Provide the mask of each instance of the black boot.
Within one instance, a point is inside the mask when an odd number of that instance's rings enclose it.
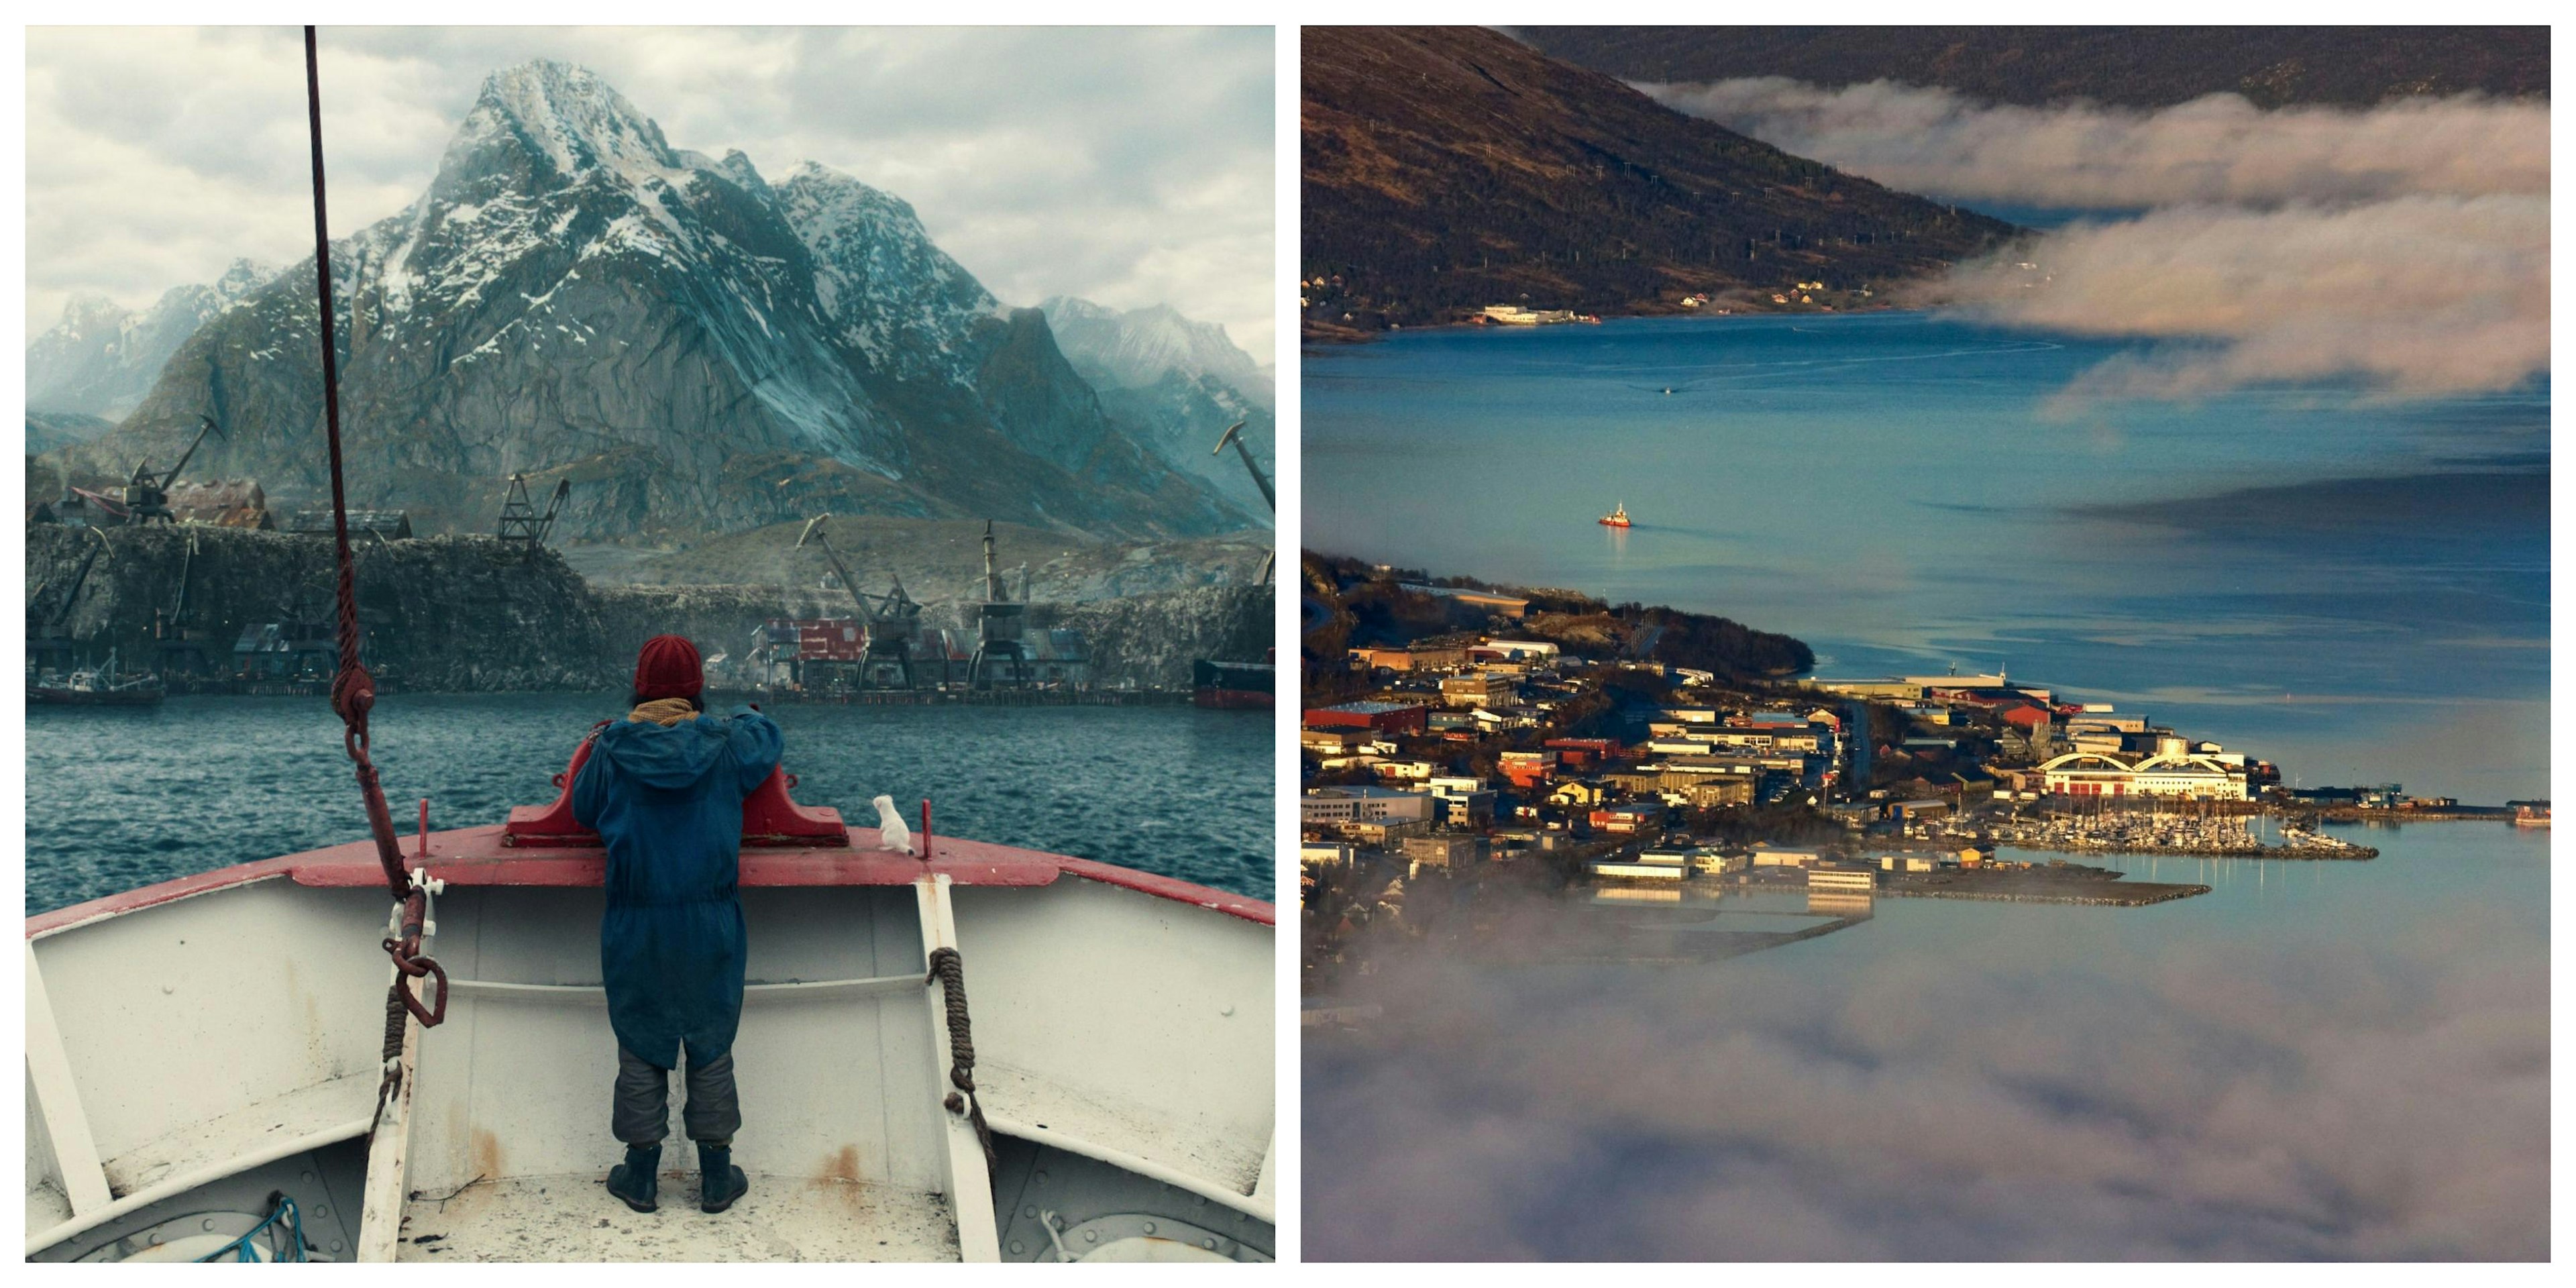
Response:
[[[624,1161],[612,1167],[606,1183],[608,1191],[635,1211],[648,1213],[656,1210],[657,1171],[662,1150],[659,1144],[648,1146],[629,1145]]]
[[[743,1170],[731,1163],[730,1145],[718,1146],[700,1143],[698,1147],[701,1180],[700,1193],[702,1212],[719,1213],[725,1211],[748,1190],[747,1177]]]

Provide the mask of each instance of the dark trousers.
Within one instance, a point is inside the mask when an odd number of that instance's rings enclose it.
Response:
[[[633,1146],[659,1145],[668,1134],[669,1117],[668,1100],[670,1071],[645,1062],[620,1045],[612,1115],[613,1133],[620,1142]],[[686,1062],[687,1099],[682,1113],[688,1138],[700,1144],[728,1148],[741,1123],[731,1052],[707,1063]]]

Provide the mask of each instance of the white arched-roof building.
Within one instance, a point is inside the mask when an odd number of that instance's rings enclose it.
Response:
[[[2078,751],[2054,758],[2040,766],[2046,792],[2071,795],[2138,796],[2236,800],[2252,799],[2244,765],[2210,755],[2168,751],[2131,761],[2100,751]]]

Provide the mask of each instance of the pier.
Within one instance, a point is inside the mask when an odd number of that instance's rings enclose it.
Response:
[[[1097,706],[1120,707],[1189,706],[1193,701],[1192,692],[1181,690],[944,689],[792,690],[708,690],[709,705],[724,703],[857,705],[870,706],[931,706],[954,705],[1020,707]]]

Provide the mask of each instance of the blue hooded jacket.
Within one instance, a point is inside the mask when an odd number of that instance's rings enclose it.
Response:
[[[757,712],[741,707],[722,719],[709,714],[664,726],[647,722],[615,722],[602,729],[572,788],[575,819],[600,834],[607,849],[606,909],[601,928],[601,961],[610,1020],[618,1041],[637,1057],[662,1069],[676,1068],[684,1047],[692,1067],[725,1055],[734,1041],[744,995],[746,931],[736,889],[743,801],[780,763],[784,739],[776,725]]]

